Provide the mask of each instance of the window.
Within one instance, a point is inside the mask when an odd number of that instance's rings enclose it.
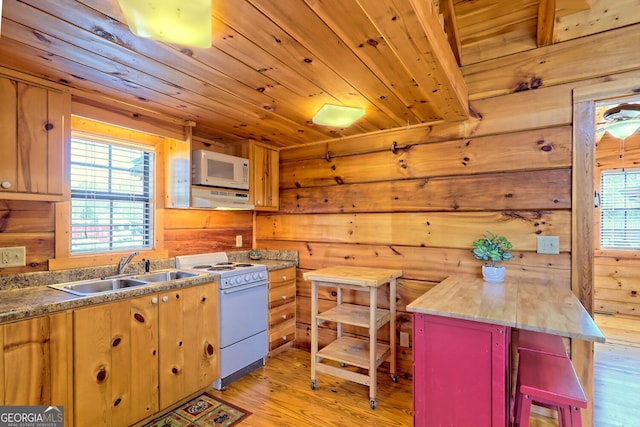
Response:
[[[152,183],[153,177],[154,153],[148,148],[115,141],[107,140],[74,132],[72,136],[71,151],[71,254],[146,249],[151,249],[153,244],[153,192]]]
[[[601,178],[601,200],[600,204],[601,214],[601,230],[600,234],[601,248],[606,249],[640,249],[640,170],[603,171]]]

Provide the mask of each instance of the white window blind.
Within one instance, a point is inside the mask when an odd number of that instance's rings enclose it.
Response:
[[[623,171],[603,171],[601,178],[601,231],[600,235],[601,249],[640,249],[640,170],[625,170]]]
[[[153,238],[153,177],[154,153],[141,148],[104,141],[74,133],[71,142],[71,254],[131,250],[152,248]]]

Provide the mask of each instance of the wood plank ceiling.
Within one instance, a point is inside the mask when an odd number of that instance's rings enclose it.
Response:
[[[210,49],[188,48],[136,37],[129,30],[116,0],[4,0],[0,42],[0,65],[112,100],[108,105],[115,109],[131,105],[143,112],[154,112],[195,122],[194,136],[226,144],[251,138],[279,147],[418,124],[465,120],[468,116],[468,95],[461,70],[465,66],[594,32],[625,25],[624,18],[603,24],[602,15],[610,14],[606,0],[442,0],[434,2],[427,0],[220,0],[213,3],[214,26],[213,45]],[[354,125],[341,130],[312,124],[311,117],[325,103],[364,107],[367,114]],[[591,19],[592,14],[598,17],[588,30],[570,28],[574,19]],[[621,7],[633,7],[634,0],[617,0]]]

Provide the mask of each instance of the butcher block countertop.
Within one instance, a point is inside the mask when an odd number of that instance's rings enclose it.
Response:
[[[397,270],[365,267],[343,266],[333,266],[326,268],[320,269],[304,273],[303,278],[307,280],[358,286],[375,287],[379,287],[402,275],[402,270]]]
[[[531,284],[520,281],[506,281],[502,283],[490,283],[478,278],[452,276],[446,279],[408,305],[407,311],[488,323],[591,341],[604,342],[605,337],[575,295],[571,290],[547,285]]]

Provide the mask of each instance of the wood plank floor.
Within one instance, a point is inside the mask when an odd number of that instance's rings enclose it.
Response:
[[[377,409],[369,409],[368,387],[319,373],[316,391],[310,388],[310,354],[304,350],[290,349],[270,360],[266,365],[247,376],[231,384],[223,391],[213,390],[213,394],[254,413],[240,424],[247,427],[282,426],[412,426],[412,379],[400,377],[398,383],[393,383],[388,374],[380,374],[378,378]],[[640,427],[640,319],[632,319],[610,316],[596,315],[596,321],[607,337],[607,343],[595,345],[595,427]],[[531,422],[531,427],[544,427],[557,426],[557,421],[537,416]]]

